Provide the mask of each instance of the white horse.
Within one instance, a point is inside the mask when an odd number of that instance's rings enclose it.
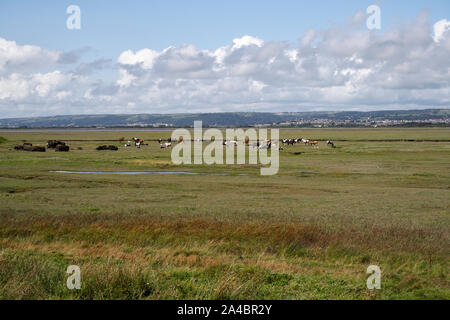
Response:
[[[160,148],[169,148],[173,145],[171,143],[167,142],[163,144],[160,144]]]
[[[232,140],[230,141],[224,141],[223,145],[228,146],[226,147],[231,146],[237,146],[237,142],[236,140]]]

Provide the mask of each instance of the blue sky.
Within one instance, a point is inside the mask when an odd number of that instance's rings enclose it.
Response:
[[[446,0],[420,1],[408,0],[376,1],[353,0],[339,1],[333,0],[309,1],[291,0],[287,1],[243,0],[236,1],[200,0],[129,1],[91,0],[66,1],[58,0],[1,0],[0,5],[0,37],[14,40],[22,44],[32,44],[55,50],[70,50],[86,46],[92,47],[101,56],[115,58],[126,48],[137,50],[148,47],[161,50],[171,45],[178,45],[189,43],[205,49],[212,49],[228,44],[230,40],[247,34],[266,40],[285,40],[295,42],[307,28],[324,28],[336,23],[343,23],[358,10],[365,10],[370,4],[378,4],[382,9],[382,30],[416,17],[420,10],[426,8],[430,10],[430,20],[437,21],[447,17],[450,11],[450,1]],[[82,10],[82,29],[78,31],[69,30],[64,26],[68,16],[65,9],[72,4],[77,4]]]
[[[450,25],[450,0],[420,1],[354,1],[276,1],[248,0],[208,1],[204,0],[128,1],[84,0],[62,1],[0,0],[0,80],[0,116],[20,116],[24,113],[39,115],[70,113],[164,112],[248,110],[259,111],[350,110],[448,107],[449,63],[444,58],[448,53],[446,31]],[[381,8],[381,30],[371,32],[365,28],[366,8],[374,3]],[[73,3],[81,8],[81,30],[66,29],[66,8]],[[62,62],[67,54],[73,54],[73,62]],[[433,41],[436,29],[442,39]],[[426,74],[419,73],[421,67]],[[376,57],[372,50],[378,50]]]

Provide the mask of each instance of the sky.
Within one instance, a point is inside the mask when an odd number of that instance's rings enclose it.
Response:
[[[272,1],[256,0],[238,1],[174,0],[156,1],[61,1],[1,0],[0,5],[0,118],[73,114],[259,111],[372,110],[450,108],[450,0],[419,1],[387,0],[376,1]],[[80,8],[80,29],[69,29],[66,21],[72,16],[66,10],[71,4]],[[365,12],[372,4],[379,8],[379,28],[369,29],[367,22],[374,24],[373,12]]]

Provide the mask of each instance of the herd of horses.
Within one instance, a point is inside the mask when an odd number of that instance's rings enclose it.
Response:
[[[64,152],[68,152],[70,148],[65,142],[57,140],[49,140],[46,144],[46,146],[33,146],[33,144],[25,142],[21,145],[16,145],[14,146],[14,150],[30,151],[35,152],[46,152],[47,149],[53,149],[56,151]]]
[[[300,143],[318,148],[320,143],[316,140],[314,140],[301,138],[273,140],[268,139],[264,142],[257,141],[253,143],[247,138],[241,142],[250,147],[262,149],[270,149],[273,147],[278,147],[280,151],[284,148],[280,145],[292,145]],[[69,151],[69,147],[65,142],[57,140],[49,140],[46,144],[47,149],[55,149],[55,151]],[[34,146],[29,143],[23,143],[23,145],[18,145],[14,147],[15,150],[36,151],[45,152],[46,148],[41,146]],[[159,142],[160,148],[171,148],[173,142],[182,143],[184,138],[180,137],[177,141],[173,141],[171,138],[165,139],[159,138],[155,141]],[[148,145],[143,139],[134,137],[126,142],[123,147],[131,147],[133,142],[136,148],[139,148],[144,145]],[[240,141],[236,140],[223,140],[222,145],[226,147],[237,147]],[[118,150],[117,146],[109,145],[97,146],[96,150]],[[327,139],[326,144],[331,147],[335,148],[334,142]],[[121,137],[118,142],[124,142],[126,138]],[[200,142],[200,139],[196,140]],[[81,150],[81,147],[77,148]]]
[[[315,146],[313,147],[318,147],[318,142],[317,140],[313,140],[301,138],[296,138],[298,139],[283,139],[281,140],[282,144],[293,145],[297,143],[302,143],[306,145]],[[333,148],[335,148],[334,142],[330,140],[327,140],[326,143],[329,146]]]
[[[273,146],[278,146],[280,151],[284,149],[279,145],[287,145],[302,144],[319,148],[319,141],[315,140],[300,138],[281,139],[278,141],[266,139],[265,143],[260,143],[260,141],[256,141],[255,143],[251,143],[247,137],[243,142],[244,144],[254,148],[265,149],[269,149]],[[160,148],[171,148],[173,142],[182,143],[184,138],[180,137],[177,141],[174,141],[170,138],[167,139],[159,138],[155,141],[159,142]],[[234,146],[238,146],[239,140],[223,140],[221,145],[228,147]],[[132,140],[134,142],[134,146],[138,148],[143,145],[149,145],[144,143],[144,140],[139,138],[133,137]],[[334,142],[330,140],[327,140],[326,143],[329,147],[335,148]],[[130,147],[132,143],[130,139],[124,146],[126,147]],[[122,137],[118,140],[122,142],[126,139]]]

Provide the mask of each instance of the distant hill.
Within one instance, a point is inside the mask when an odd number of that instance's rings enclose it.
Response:
[[[202,120],[204,127],[209,126],[228,127],[226,126],[241,127],[260,125],[284,125],[292,123],[307,126],[309,122],[319,123],[323,121],[333,126],[335,121],[337,125],[344,123],[352,124],[367,123],[386,120],[391,121],[406,120],[404,121],[448,120],[450,116],[450,109],[428,109],[426,110],[408,110],[386,111],[356,112],[352,111],[330,112],[291,112],[274,113],[260,112],[201,113],[195,114],[190,113],[182,114],[140,114],[70,115],[43,117],[21,118],[0,119],[0,127],[6,128],[17,127],[25,128],[54,127],[161,127],[167,126],[172,127],[188,127],[193,125],[194,120]]]

